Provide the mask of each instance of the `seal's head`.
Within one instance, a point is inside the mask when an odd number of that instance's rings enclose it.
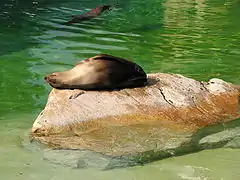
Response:
[[[64,85],[66,87],[69,86],[65,83],[64,82],[64,75],[63,73],[65,72],[55,72],[51,74],[44,77],[45,81],[51,85],[52,87],[61,89]]]

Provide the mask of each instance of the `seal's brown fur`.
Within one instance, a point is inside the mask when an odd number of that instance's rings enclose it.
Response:
[[[63,23],[63,25],[67,25],[78,22],[89,20],[98,16],[102,14],[104,11],[109,10],[111,10],[109,9],[113,6],[109,5],[100,5],[102,6],[98,6],[89,11],[88,12],[81,15],[70,16],[73,18],[71,20]]]
[[[52,87],[59,89],[75,89],[92,90],[113,89],[132,88],[142,86],[147,82],[147,75],[141,67],[135,63],[121,58],[105,54],[100,54],[93,57],[85,59],[86,60],[81,61],[75,66],[71,69],[67,71],[61,72],[56,72],[49,75],[44,78]]]

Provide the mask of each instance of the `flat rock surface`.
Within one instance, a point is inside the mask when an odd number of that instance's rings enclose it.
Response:
[[[55,148],[78,149],[89,150],[110,157],[130,157],[140,162],[147,161],[151,159],[167,157],[184,152],[190,152],[203,147],[199,143],[199,131],[207,127],[219,124],[222,125],[240,117],[239,94],[239,87],[232,84],[216,78],[209,80],[209,82],[201,82],[176,74],[156,73],[158,74],[148,74],[148,83],[145,87],[112,91],[93,91],[71,90],[60,90],[54,89],[50,92],[47,104],[35,121],[32,128],[32,137],[36,140]]]

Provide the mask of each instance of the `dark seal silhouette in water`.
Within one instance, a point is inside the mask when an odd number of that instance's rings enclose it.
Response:
[[[104,11],[109,10],[110,10],[112,6],[110,5],[100,5],[102,6],[98,6],[87,12],[81,15],[77,15],[71,16],[73,19],[67,22],[63,23],[63,25],[68,25],[70,24],[79,22],[89,20],[98,16],[102,14]]]
[[[71,89],[94,90],[110,90],[128,88],[140,87],[145,85],[147,81],[147,75],[141,67],[135,63],[131,61],[105,54],[100,54],[93,57],[85,59],[86,60],[81,61],[71,69],[66,71],[60,72],[55,72],[49,75],[45,76],[45,80],[54,88],[59,89]]]

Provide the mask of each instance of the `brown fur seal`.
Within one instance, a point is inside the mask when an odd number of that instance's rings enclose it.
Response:
[[[147,81],[147,77],[145,72],[140,66],[133,62],[117,57],[105,54],[100,54],[93,57],[85,59],[86,60],[81,61],[71,69],[63,72],[56,72],[49,75],[44,78],[53,88],[62,89],[71,89],[94,90],[101,90],[114,89],[131,88],[144,86]]]
[[[111,10],[109,9],[113,6],[109,5],[100,5],[102,6],[98,6],[87,12],[81,15],[70,16],[73,18],[73,19],[67,22],[63,23],[63,25],[68,25],[74,23],[83,21],[91,19],[96,17],[102,14],[104,11],[109,10]]]

